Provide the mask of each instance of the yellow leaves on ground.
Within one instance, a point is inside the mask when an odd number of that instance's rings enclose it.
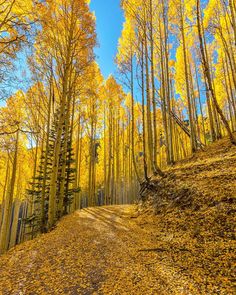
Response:
[[[0,289],[3,295],[18,293],[27,294],[120,294],[139,295],[164,294],[233,294],[233,267],[232,262],[234,258],[233,221],[234,203],[230,202],[235,190],[231,183],[235,180],[235,147],[230,147],[225,140],[208,148],[207,153],[199,152],[198,160],[186,161],[170,170],[175,173],[178,183],[198,188],[198,194],[192,195],[199,207],[196,211],[189,208],[181,211],[175,208],[164,214],[152,215],[149,206],[145,214],[143,206],[138,212],[136,206],[110,206],[85,209],[63,218],[52,232],[42,235],[34,240],[18,246],[1,257],[0,264]],[[226,174],[229,166],[233,169],[230,173]],[[201,192],[202,198],[198,197]]]

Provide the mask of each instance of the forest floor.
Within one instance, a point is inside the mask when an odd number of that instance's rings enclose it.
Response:
[[[235,238],[234,234],[236,185],[236,148],[230,146],[226,139],[209,147],[205,152],[198,152],[195,156],[176,165],[169,170],[171,176],[162,181],[154,178],[152,190],[146,192],[147,201],[142,206],[130,205],[99,207],[84,209],[62,219],[53,231],[16,247],[0,257],[0,294],[4,295],[13,294],[43,294],[47,295],[72,294],[125,294],[129,295],[196,294],[235,294],[235,275],[233,271],[235,255]],[[160,202],[159,197],[166,193],[170,195],[161,199],[165,200]]]

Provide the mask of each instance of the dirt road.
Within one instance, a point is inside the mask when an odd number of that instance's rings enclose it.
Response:
[[[143,228],[142,223],[136,223],[136,214],[133,206],[110,206],[105,207],[85,209],[63,219],[54,231],[43,235],[32,241],[27,242],[10,251],[0,259],[0,294],[48,294],[136,294],[187,294],[189,282],[173,267],[163,263],[161,254],[166,250],[152,242],[152,231]]]
[[[168,231],[168,223],[164,228],[160,227],[166,223],[164,217],[157,219],[148,215],[138,216],[134,206],[127,206],[112,206],[84,209],[62,219],[53,231],[16,247],[0,258],[0,294],[4,295],[13,294],[29,294],[33,295],[42,294],[48,295],[67,294],[125,294],[129,295],[136,294],[145,295],[180,294],[232,294],[230,285],[226,282],[224,287],[220,278],[225,276],[217,273],[220,277],[213,280],[213,286],[209,285],[212,280],[207,281],[207,277],[215,274],[207,274],[208,268],[207,263],[212,263],[212,257],[202,258],[205,249],[201,242],[191,246],[193,240],[181,238],[182,233],[178,238],[172,230]],[[183,225],[179,224],[177,231]],[[218,285],[223,287],[218,290]],[[186,224],[186,220],[182,222]]]

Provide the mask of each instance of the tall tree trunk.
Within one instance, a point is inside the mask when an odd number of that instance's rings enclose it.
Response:
[[[147,140],[148,145],[149,159],[151,166],[153,172],[155,173],[155,171],[153,167],[153,134],[152,121],[151,108],[150,91],[150,87],[149,82],[150,84],[149,67],[149,61],[148,46],[147,27],[147,23],[146,17],[147,19],[146,12],[146,7],[145,9],[145,17],[144,24],[145,22],[144,29],[144,48],[145,66],[146,86],[146,90],[147,118],[147,134],[148,142]]]
[[[11,217],[12,208],[14,192],[16,177],[17,166],[18,156],[19,135],[19,134],[19,128],[16,134],[15,148],[13,160],[12,171],[11,179],[9,185],[6,196],[3,220],[1,229],[0,242],[0,254],[4,253],[7,249],[8,245],[8,240],[7,240],[9,233]]]
[[[164,65],[165,70],[164,74],[165,80],[166,93],[167,121],[168,125],[167,123],[168,151],[169,156],[168,163],[171,166],[174,162],[173,145],[172,130],[171,109],[171,95],[170,86],[171,80],[170,82],[169,63],[169,58],[168,29],[168,7],[165,6],[165,4],[164,0],[162,0],[162,10],[164,29],[164,53],[165,61]]]
[[[41,231],[42,233],[46,231],[46,218],[45,205],[46,193],[47,177],[48,177],[47,173],[48,173],[47,169],[48,165],[49,149],[49,139],[51,115],[52,101],[53,99],[54,101],[54,93],[52,81],[52,77],[50,83],[50,89],[48,105],[47,123],[46,132],[46,144],[44,160],[43,167],[43,180],[42,184],[41,203]]]
[[[188,60],[187,57],[186,45],[185,36],[184,26],[183,11],[182,4],[180,9],[181,13],[181,30],[183,46],[184,63],[184,67],[186,83],[186,91],[188,104],[189,120],[191,136],[190,135],[191,147],[191,151],[194,152],[197,150],[197,142],[196,137],[195,126],[193,118],[193,112],[191,99],[189,83],[189,77],[187,61]]]
[[[158,170],[160,170],[157,163],[157,112],[156,107],[155,82],[154,63],[154,49],[153,30],[153,1],[149,0],[150,10],[150,51],[151,57],[150,55],[151,75],[152,95],[153,120],[153,165],[154,173],[158,175]]]
[[[146,133],[145,114],[145,106],[144,83],[144,58],[143,42],[142,40],[141,47],[141,70],[142,84],[141,88],[142,92],[142,111],[143,131],[142,129],[143,138],[142,143],[143,141],[143,162],[144,176],[146,181],[149,181],[148,174],[148,169],[146,155]]]
[[[201,23],[200,4],[200,0],[196,0],[197,2],[197,19],[198,35],[200,43],[200,49],[203,67],[205,76],[206,76],[207,82],[213,101],[213,102],[220,117],[227,131],[229,137],[232,143],[236,145],[236,140],[234,137],[227,120],[226,119],[217,101],[214,90],[213,89],[211,78],[210,70],[207,61],[205,53],[204,45],[203,40],[203,33],[201,27]]]
[[[135,138],[135,122],[134,105],[134,90],[133,79],[134,81],[133,74],[133,58],[132,49],[131,52],[130,61],[131,67],[130,71],[131,75],[131,126],[132,124],[131,133],[131,139],[132,155],[132,159],[133,163],[134,171],[136,175],[138,182],[141,183],[141,179],[139,175],[138,169],[135,157],[135,142],[134,144]]]
[[[201,122],[204,140],[204,144],[206,145],[206,133],[204,121],[204,117],[202,105],[201,98],[200,88],[198,79],[197,68],[196,63],[194,63],[195,71],[195,75],[197,87],[198,95],[198,101],[200,109],[201,119],[202,117],[202,122]]]

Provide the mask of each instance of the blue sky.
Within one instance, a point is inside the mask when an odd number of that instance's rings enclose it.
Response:
[[[109,74],[114,74],[116,70],[116,66],[114,62],[114,59],[116,55],[117,49],[118,40],[120,36],[123,25],[124,20],[122,11],[120,7],[120,0],[91,0],[90,6],[92,11],[94,11],[96,16],[96,24],[97,36],[99,44],[99,47],[95,49],[95,53],[97,57],[97,61],[100,66],[104,78],[108,78]]]
[[[116,70],[116,66],[114,61],[117,51],[117,46],[119,37],[120,37],[124,19],[123,17],[123,13],[120,7],[120,0],[91,0],[90,6],[91,10],[95,13],[96,17],[96,25],[97,37],[99,45],[95,50],[96,58],[105,79],[111,74],[115,74]],[[16,63],[17,67],[17,76],[20,76],[21,78],[17,83],[13,83],[8,89],[10,93],[14,93],[18,88],[25,90],[28,88],[28,81],[22,82],[27,78],[26,75],[28,70],[26,65],[26,61],[24,53],[19,53]],[[5,101],[0,99],[0,107],[5,105]],[[22,78],[22,71],[25,73]]]

